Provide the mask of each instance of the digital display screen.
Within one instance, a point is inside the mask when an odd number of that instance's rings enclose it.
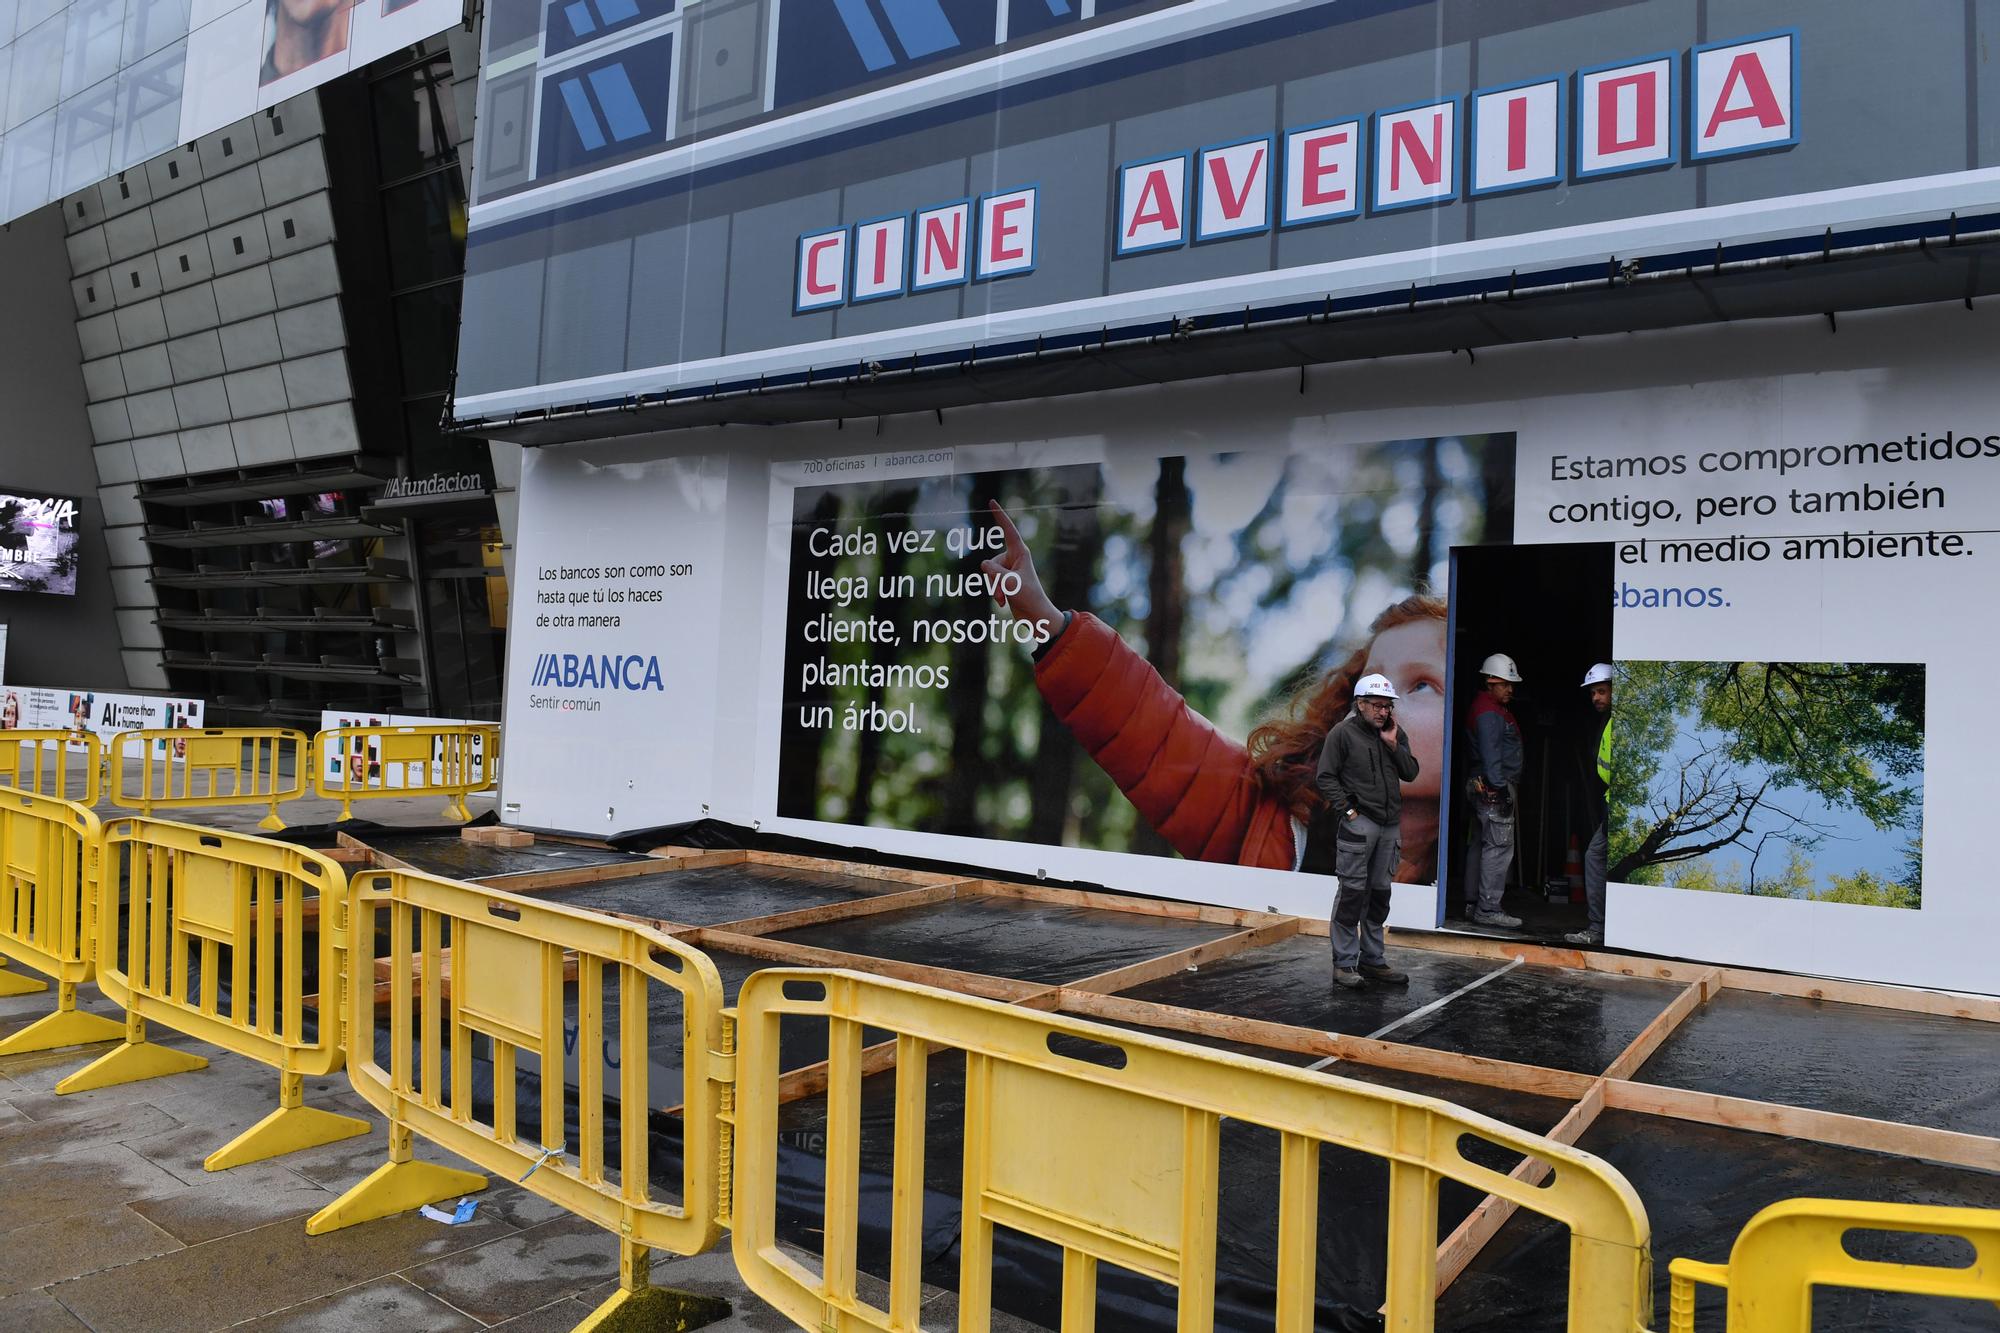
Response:
[[[76,591],[77,572],[80,560],[77,501],[69,497],[0,493],[0,591],[73,595]]]

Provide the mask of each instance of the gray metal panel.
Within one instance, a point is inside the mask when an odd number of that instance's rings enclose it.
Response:
[[[271,268],[261,266],[216,279],[213,284],[214,304],[222,323],[231,323],[270,312],[277,304],[272,282]]]
[[[169,434],[133,440],[132,448],[139,479],[148,480],[185,475],[187,470],[176,435]]]
[[[275,321],[269,314],[238,323],[224,326],[220,331],[221,348],[226,367],[233,372],[276,361],[282,355]]]
[[[234,419],[253,417],[284,411],[288,405],[284,378],[278,366],[270,366],[231,374],[226,377],[229,410],[226,415]]]
[[[281,366],[286,396],[292,408],[304,408],[345,400],[353,396],[344,353],[337,351],[283,362]]]
[[[720,265],[694,259],[723,252],[727,242],[728,218],[703,220],[689,229],[680,228],[640,235],[634,242],[634,270],[629,318],[627,362],[636,367],[718,355],[722,349],[722,322],[712,313],[722,310],[726,273]]]
[[[215,330],[207,330],[171,341],[165,347],[175,381],[188,383],[222,374],[226,369],[220,340]]]
[[[130,442],[120,441],[114,443],[95,445],[93,449],[96,467],[101,480],[113,482],[133,482],[137,480],[138,474]]]
[[[150,210],[137,209],[106,220],[104,231],[111,262],[119,262],[156,247],[158,241],[153,226]]]
[[[151,208],[157,238],[162,244],[193,236],[209,226],[208,218],[201,190],[186,189],[157,201]]]
[[[269,247],[261,216],[252,215],[223,225],[208,232],[206,237],[214,271],[218,274],[232,273],[269,260]]]
[[[143,522],[143,510],[137,498],[137,485],[131,482],[102,485],[98,491],[106,523],[110,525],[123,525]]]
[[[511,318],[461,321],[459,337],[458,384],[460,392],[478,392],[534,381],[538,366],[541,298],[546,266],[545,257],[534,255],[503,266],[479,272],[469,268],[464,281],[465,300],[472,309],[473,293],[480,293],[480,308],[509,311]]]
[[[338,300],[331,299],[280,311],[276,317],[276,337],[283,355],[287,357],[305,356],[338,348],[345,344],[344,329]]]
[[[179,437],[181,450],[188,472],[195,473],[225,470],[236,466],[237,462],[232,435],[228,424],[216,424],[181,432]]]
[[[118,305],[135,304],[158,297],[162,290],[160,273],[153,253],[147,252],[116,264],[111,269],[112,289]]]
[[[125,400],[133,435],[140,437],[174,432],[184,424],[200,424],[198,419],[190,419],[184,422],[176,407],[176,393],[185,391],[163,389],[130,396]]]
[[[361,447],[351,405],[343,403],[289,413],[287,418],[295,457],[305,459],[352,452]]]
[[[270,254],[283,256],[332,241],[334,232],[329,193],[322,191],[271,209],[264,215]]]
[[[230,423],[236,454],[242,465],[251,466],[287,461],[293,457],[291,435],[285,416],[277,415],[258,419],[234,421]]]
[[[92,437],[101,444],[129,439],[132,433],[125,400],[121,398],[101,403],[89,403],[87,409]]]
[[[168,292],[162,299],[166,314],[167,328],[175,337],[214,327],[219,321],[217,290],[213,283],[201,282],[181,290]]]
[[[100,402],[124,396],[127,391],[120,363],[116,356],[82,363],[82,371],[86,394],[91,402]]]
[[[72,233],[65,238],[72,271],[84,271],[107,267],[110,261],[108,248],[102,226],[96,226]]]
[[[286,306],[296,305],[334,295],[339,292],[339,275],[333,248],[329,245],[273,260],[268,270],[277,305]]]
[[[168,335],[168,324],[164,316],[160,298],[119,308],[114,312],[122,346],[129,349],[164,340]]]
[[[592,247],[552,257],[544,297],[542,379],[557,381],[625,367],[626,317],[630,299],[632,267],[632,241],[617,238]]]
[[[85,357],[100,357],[116,353],[120,349],[114,317],[108,312],[100,315],[80,319],[77,326],[78,338]]]
[[[293,199],[327,187],[327,178],[324,154],[318,140],[305,140],[262,160],[257,165],[267,206]]]
[[[119,358],[128,392],[136,393],[167,387],[173,379],[167,344],[155,344],[147,347],[124,353]]]
[[[162,287],[168,291],[174,291],[206,280],[213,276],[211,256],[205,236],[197,235],[163,247],[158,253]]]
[[[256,167],[247,165],[221,174],[215,172],[213,164],[207,163],[205,154],[205,163],[209,168],[209,173],[200,188],[211,225],[217,225],[260,211],[266,204]]]
[[[231,415],[230,404],[222,379],[210,379],[187,385],[177,385],[172,392],[179,410],[179,427],[190,428],[227,421]]]

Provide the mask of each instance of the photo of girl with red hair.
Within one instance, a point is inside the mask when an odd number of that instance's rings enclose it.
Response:
[[[1289,705],[1237,742],[1203,717],[1110,627],[1087,611],[1058,608],[1045,590],[1027,546],[1006,510],[994,502],[990,512],[1006,534],[1006,549],[981,567],[1016,590],[995,597],[1015,618],[1033,623],[1047,639],[1035,655],[1034,682],[1047,705],[1156,832],[1184,858],[1294,871],[1304,859],[1308,829],[1322,804],[1313,782],[1326,734],[1348,714],[1354,683],[1369,672],[1387,675],[1401,698],[1397,723],[1407,731],[1420,774],[1404,787],[1397,882],[1423,884],[1435,881],[1439,790],[1445,718],[1446,603],[1438,598],[1415,593],[1389,604],[1370,624],[1366,642],[1293,695]]]

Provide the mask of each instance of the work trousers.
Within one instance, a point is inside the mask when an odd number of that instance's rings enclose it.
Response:
[[[1608,861],[1607,825],[1600,822],[1592,836],[1584,853],[1583,870],[1590,929],[1602,936],[1605,925],[1605,908]]]
[[[1474,912],[1485,914],[1502,912],[1506,876],[1514,857],[1517,806],[1511,799],[1504,804],[1475,798],[1473,803],[1478,825],[1477,851],[1467,863],[1465,897]]]
[[[1400,827],[1383,825],[1360,811],[1352,817],[1339,818],[1335,848],[1335,867],[1338,884],[1330,930],[1334,964],[1339,969],[1352,970],[1359,964],[1386,965],[1384,926],[1390,911],[1392,878],[1400,856]]]

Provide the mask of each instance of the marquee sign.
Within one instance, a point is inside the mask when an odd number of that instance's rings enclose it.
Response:
[[[2000,13],[1907,10],[1886,42],[1879,7],[1841,0],[1798,6],[1796,27],[1710,32],[1697,13],[1622,0],[1565,0],[1556,6],[1455,6],[1432,0],[835,0],[704,0],[643,10],[579,33],[489,25],[476,179],[454,415],[467,422],[546,408],[799,382],[864,366],[944,364],[1068,341],[1114,339],[1194,316],[1270,316],[1395,300],[1417,287],[1552,280],[1607,262],[1817,239],[1904,221],[1983,217],[2000,195],[2000,135],[1967,134],[1968,116],[2000,100],[2000,77],[1967,60]],[[1850,89],[1922,84],[1926,98],[1859,98]]]

